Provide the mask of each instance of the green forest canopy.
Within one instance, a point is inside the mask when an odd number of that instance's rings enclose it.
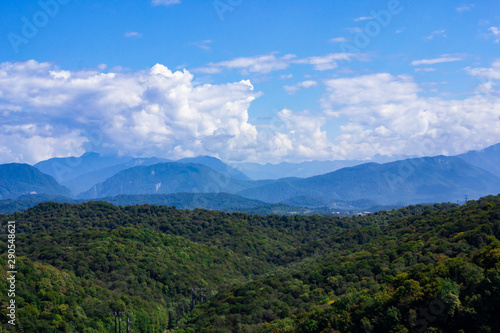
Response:
[[[418,205],[351,218],[308,216],[255,215],[202,210],[181,210],[171,207],[149,205],[118,207],[102,202],[73,204],[44,203],[15,215],[1,215],[2,230],[1,247],[7,248],[6,221],[16,220],[18,330],[29,332],[114,332],[114,310],[132,313],[132,328],[137,332],[327,332],[492,332],[499,328],[500,270],[500,196],[489,196],[460,206],[453,204]],[[6,254],[1,256],[0,300],[4,306],[7,301]],[[204,288],[208,300],[191,308],[191,288]],[[5,305],[0,314],[2,332],[8,331]]]

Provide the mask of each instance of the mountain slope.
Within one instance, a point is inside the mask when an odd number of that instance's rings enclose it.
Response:
[[[61,182],[62,185],[70,189],[75,195],[88,190],[93,186],[104,181],[108,178],[123,170],[137,166],[147,166],[167,162],[169,160],[152,157],[153,158],[135,158],[126,162],[88,172],[71,179]]]
[[[75,205],[46,203],[14,216],[0,216],[0,241],[7,242],[7,223],[15,218],[21,282],[17,288],[19,316],[25,332],[87,331],[92,332],[110,332],[113,327],[112,311],[133,312],[133,330],[139,332],[330,332],[415,332],[423,322],[433,332],[494,332],[499,325],[500,269],[500,196],[490,196],[461,206],[450,204],[420,205],[353,218],[231,214],[202,210],[187,211],[152,205],[120,207],[101,202],[92,202]],[[204,288],[207,301],[196,304],[191,312],[191,288]],[[0,285],[0,301],[6,303],[8,284]],[[4,310],[0,315],[2,328],[8,327]],[[426,308],[433,313],[432,321],[424,321]],[[0,264],[6,266],[7,253],[0,256]],[[6,280],[6,270],[0,276]]]
[[[313,161],[298,163],[292,163],[284,162],[276,164],[267,163],[263,164],[247,162],[237,163],[232,164],[233,167],[247,175],[252,179],[256,180],[265,179],[277,179],[291,177],[296,177],[305,178],[332,172],[345,167],[350,167],[364,163],[363,161],[349,160],[344,161]]]
[[[236,169],[226,164],[220,160],[216,158],[208,156],[200,156],[198,157],[181,159],[175,162],[182,163],[186,163],[201,164],[207,166],[220,173],[225,174],[234,179],[243,180],[251,180],[247,175]]]
[[[172,162],[157,164],[152,166],[136,167],[124,170],[109,178],[105,182],[97,184],[90,190],[79,195],[80,198],[86,199],[120,195],[121,194],[167,194],[181,192],[206,193],[213,193],[224,192],[233,193],[242,190],[252,185],[247,182],[233,179],[227,175],[219,173],[209,167],[199,164],[188,164]]]
[[[470,164],[488,171],[500,177],[500,143],[481,150],[474,151],[470,151],[466,153],[458,155],[457,156]]]
[[[102,156],[98,153],[90,152],[78,157],[52,158],[33,165],[42,172],[52,176],[59,182],[61,183],[82,175],[86,173],[102,169],[127,162],[133,159],[131,156]]]
[[[34,262],[25,257],[16,257],[16,271],[21,274],[23,283],[16,283],[16,332],[90,332],[97,333],[114,332],[114,317],[110,311],[123,311],[126,299],[128,311],[135,314],[132,318],[135,322],[132,327],[138,332],[150,332],[156,330],[159,323],[163,327],[167,326],[169,317],[164,306],[157,302],[144,300],[132,295],[128,292],[116,290],[113,286],[100,286],[97,281],[78,276],[72,271],[58,269],[51,265],[38,261]],[[0,315],[0,332],[8,332],[12,331],[11,325],[7,323],[10,319],[4,310]],[[8,258],[6,253],[0,256],[0,265],[5,268],[8,264]],[[4,271],[0,273],[0,278],[5,281],[9,275]],[[7,284],[1,284],[0,290],[7,295]],[[2,297],[2,301],[6,303],[10,300],[6,297]],[[51,249],[58,251],[57,247]]]
[[[70,191],[66,188],[58,184],[54,178],[41,172],[37,169],[27,164],[12,163],[0,165],[0,199],[13,199],[21,195],[30,194],[47,194],[71,197]]]
[[[500,193],[500,178],[484,170],[470,165],[459,158],[453,157],[438,156],[399,161],[383,164],[370,163],[343,169],[323,175],[302,179],[295,179],[279,180],[266,185],[245,190],[237,193],[242,196],[269,202],[283,202],[295,197],[317,197],[332,201],[337,200],[370,200],[383,204],[393,204],[398,202],[415,203],[436,202],[462,200],[466,193],[471,198]]]
[[[120,195],[113,197],[109,197],[99,198],[99,201],[104,201],[119,206],[151,204],[150,205],[174,206],[180,209],[194,209],[196,208],[229,212],[244,212],[263,215],[272,214],[290,215],[291,214],[310,214],[314,212],[299,205],[275,204],[270,204],[257,200],[253,200],[232,194],[224,193],[174,193],[172,194],[150,194]],[[87,201],[83,199],[74,199],[62,196],[50,195],[23,195],[15,199],[0,200],[0,214],[11,214],[16,212],[20,212],[44,202],[71,203],[75,204]]]
[[[131,195],[120,195],[113,197],[106,197],[98,199],[120,206],[133,205],[140,205],[144,204],[157,205],[174,206],[180,209],[193,209],[197,208],[223,211],[228,208],[245,208],[262,206],[267,204],[262,201],[244,198],[233,194],[225,193],[174,193],[170,194],[153,194]]]
[[[254,180],[269,179],[276,179],[292,177],[306,178],[333,172],[342,168],[355,166],[369,162],[384,163],[392,162],[398,160],[407,158],[410,156],[387,156],[375,155],[369,161],[355,160],[312,161],[308,161],[297,163],[284,162],[276,164],[269,163],[263,164],[248,162],[232,163],[231,166],[239,170]]]
[[[286,270],[242,284],[223,289],[208,302],[195,309],[177,332],[189,331],[198,332],[340,332],[372,332],[376,333],[395,332],[497,332],[500,325],[499,311],[500,283],[500,196],[489,196],[455,209],[398,217],[406,208],[395,212],[389,219],[386,213],[367,217],[364,226],[331,234],[308,245],[313,246],[319,251],[335,248],[333,252],[317,256],[294,269]],[[388,224],[376,223],[384,219]]]

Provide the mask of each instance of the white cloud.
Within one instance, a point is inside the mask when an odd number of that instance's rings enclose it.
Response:
[[[338,38],[333,38],[329,40],[330,42],[335,43],[341,43],[348,42],[348,40],[344,37],[336,37]]]
[[[446,30],[442,29],[444,30],[436,30],[432,32],[429,36],[425,37],[424,38],[424,39],[431,40],[435,37],[437,36],[441,36],[446,38],[448,36],[445,34]]]
[[[405,154],[421,156],[444,154],[451,155],[500,142],[500,99],[497,94],[480,94],[461,100],[453,100],[436,97],[423,97],[419,95],[421,88],[408,76],[395,76],[385,73],[357,77],[337,79],[326,81],[327,91],[322,101],[326,114],[343,120],[346,124],[341,127],[341,134],[334,140],[339,155],[349,159],[362,158],[376,154],[396,155]],[[480,73],[491,75],[492,71],[485,71],[478,69]]]
[[[326,131],[320,130],[325,124],[326,119],[322,116],[314,115],[307,111],[299,112],[294,112],[288,109],[283,109],[276,116],[277,120],[275,125],[269,127],[273,134],[269,140],[263,140],[263,142],[273,154],[276,161],[285,160],[294,161],[298,161],[318,159],[329,159],[336,156],[336,147],[332,144],[328,142]]]
[[[436,71],[436,69],[434,68],[417,68],[416,67],[415,72],[429,72]]]
[[[179,0],[152,0],[152,5],[154,6],[163,5],[167,6],[176,4],[180,4],[182,2]]]
[[[315,56],[297,60],[293,61],[294,63],[301,64],[308,64],[312,65],[315,70],[321,71],[334,69],[338,67],[338,61],[343,60],[348,61],[352,59],[361,57],[361,54],[347,53],[333,53],[323,56]]]
[[[328,97],[324,102],[328,105],[334,104],[341,105],[387,104],[388,103],[402,103],[415,98],[418,91],[420,90],[410,77],[402,75],[395,77],[387,73],[379,73],[381,74],[368,75],[351,78],[346,78],[326,80],[325,83],[328,88]]]
[[[298,90],[305,89],[315,86],[317,86],[317,82],[312,80],[305,80],[307,81],[299,82],[296,84],[291,86],[289,85],[284,86],[284,88],[289,94],[293,94],[297,92]]]
[[[488,30],[492,32],[493,36],[495,36],[496,40],[495,38],[495,43],[499,43],[500,41],[500,29],[498,28],[499,27],[491,26]]]
[[[469,67],[465,68],[466,70],[470,75],[479,77],[483,79],[492,80],[500,80],[500,59],[497,59],[492,65],[492,67],[488,68],[471,68]]]
[[[261,93],[255,92],[249,80],[218,85],[196,85],[193,81],[193,75],[187,71],[173,72],[161,65],[154,66],[151,70],[132,73],[102,73],[94,71],[62,71],[50,64],[30,61],[25,62],[0,64],[0,113],[8,117],[0,126],[0,162],[18,161],[33,162],[55,156],[79,155],[85,151],[86,132],[99,131],[104,138],[103,144],[94,149],[111,149],[135,155],[178,157],[205,154],[230,157],[237,156],[250,145],[256,145],[257,129],[248,122],[248,106]]]
[[[500,95],[493,82],[482,83],[474,96],[460,100],[421,96],[422,88],[408,75],[393,75],[386,73],[331,79],[324,82],[327,88],[321,102],[324,113],[296,112],[286,109],[276,113],[267,127],[254,125],[249,120],[248,109],[253,100],[259,96],[249,81],[220,84],[198,84],[189,71],[172,71],[162,65],[155,65],[151,70],[103,73],[97,70],[65,71],[51,64],[29,61],[0,63],[0,113],[3,121],[0,125],[0,163],[13,162],[32,162],[56,156],[78,155],[90,148],[97,151],[114,150],[124,154],[173,158],[197,155],[213,155],[228,161],[276,162],[321,159],[365,159],[375,154],[398,155],[404,154],[421,155],[453,154],[500,142]],[[486,79],[495,80],[500,79],[500,59],[489,68],[467,68],[467,73]],[[337,121],[341,124],[339,136],[329,136],[324,128],[334,126]],[[316,81],[309,80],[299,83],[298,88],[314,87]],[[92,133],[102,135],[102,142],[97,144],[90,139]]]
[[[354,19],[355,22],[367,20],[370,20],[374,18],[373,16],[367,16],[363,17],[359,17]]]
[[[470,5],[463,5],[459,7],[458,7],[455,9],[459,12],[469,11],[476,5],[472,4],[468,4]]]
[[[192,44],[206,51],[210,50],[211,49],[210,44],[214,41],[210,40],[203,40],[205,41],[196,42]]]
[[[25,62],[0,63],[0,113],[5,120],[0,124],[0,164],[14,161],[32,163],[55,156],[78,156],[88,150],[105,152],[111,151],[138,156],[155,156],[175,159],[188,156],[203,155],[217,156],[228,161],[248,160],[256,162],[290,160],[296,161],[331,155],[331,145],[327,143],[325,132],[320,129],[324,122],[324,117],[302,112],[283,111],[276,114],[277,123],[267,128],[267,132],[259,133],[258,127],[249,122],[248,108],[253,100],[261,95],[248,80],[223,84],[196,84],[193,74],[188,71],[172,71],[163,65],[157,64],[149,70],[105,73],[96,70],[64,71],[49,63],[40,63],[32,60]],[[313,82],[304,81],[303,87],[314,86]],[[102,141],[91,140],[95,136],[100,137]]]
[[[128,38],[134,37],[137,38],[141,38],[142,36],[143,35],[137,32],[127,32],[123,35]]]
[[[412,61],[411,64],[412,66],[425,65],[434,65],[432,64],[451,62],[460,61],[464,59],[457,57],[445,56],[447,55],[441,57],[432,59],[425,59]]]
[[[275,52],[270,54],[251,57],[242,57],[226,61],[215,63],[210,63],[204,67],[193,69],[194,72],[199,72],[212,74],[221,72],[224,69],[239,69],[243,74],[254,73],[268,73],[272,71],[282,70],[288,68],[291,60],[297,56],[292,54],[288,54],[281,57],[277,57]]]
[[[312,65],[315,70],[323,71],[333,69],[338,67],[338,61],[344,60],[348,61],[355,58],[361,59],[365,55],[354,53],[334,53],[323,56],[316,56],[300,59],[296,59],[296,55],[292,54],[287,54],[281,57],[277,56],[277,51],[267,55],[262,55],[250,57],[244,57],[236,58],[231,60],[214,63],[210,63],[206,66],[193,69],[193,72],[197,72],[209,74],[219,73],[226,69],[238,69],[244,76],[253,73],[266,74],[273,71],[283,70],[289,68],[291,64],[307,64]]]
[[[348,27],[344,29],[348,30],[348,31],[353,34],[357,33],[361,33],[364,32],[364,29],[359,27]]]

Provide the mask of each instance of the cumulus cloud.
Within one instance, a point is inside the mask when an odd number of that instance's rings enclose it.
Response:
[[[63,71],[50,64],[29,61],[14,63],[4,63],[0,65],[0,112],[5,120],[0,126],[0,162],[18,161],[33,162],[55,156],[80,155],[89,144],[88,132],[97,131],[104,137],[102,147],[92,147],[98,149],[110,149],[127,154],[151,156],[167,156],[178,157],[204,154],[219,155],[226,153],[228,158],[238,150],[245,149],[250,145],[255,145],[257,134],[256,128],[248,122],[248,106],[260,93],[254,91],[252,84],[248,80],[218,85],[196,85],[193,81],[193,76],[188,70],[173,72],[162,65],[156,65],[149,70],[132,73],[104,73],[90,70],[73,72]]]
[[[400,103],[415,99],[416,95],[419,90],[418,86],[413,82],[409,76],[393,76],[387,73],[380,73],[378,74],[368,75],[349,78],[334,79],[325,81],[329,93],[324,105],[329,105],[333,102],[338,105],[356,105],[377,104]]]
[[[272,152],[275,161],[280,161],[287,160],[292,162],[297,161],[320,159],[332,159],[338,156],[336,146],[329,142],[327,136],[327,132],[320,128],[326,124],[325,116],[315,115],[308,111],[297,112],[287,109],[282,109],[275,117],[275,122],[268,127],[272,135],[265,135],[261,142]]]
[[[459,57],[443,56],[441,57],[432,59],[428,59],[416,60],[411,62],[411,65],[415,66],[422,65],[431,65],[439,63],[452,62],[463,60],[463,59]]]
[[[473,76],[475,76],[488,80],[500,80],[500,59],[496,59],[490,68],[472,68],[468,67],[467,66],[466,71]]]
[[[189,156],[204,155],[216,156],[228,161],[279,162],[283,159],[299,161],[325,155],[329,150],[325,132],[321,130],[325,118],[304,112],[281,111],[274,115],[275,122],[262,132],[249,121],[248,109],[252,101],[261,95],[248,80],[222,84],[198,84],[189,70],[172,71],[159,63],[150,69],[136,72],[104,72],[97,70],[65,71],[49,63],[40,63],[32,60],[25,62],[10,62],[0,64],[0,113],[4,121],[0,125],[0,163],[17,161],[31,163],[57,156],[79,156],[86,151],[115,152],[137,156],[155,156],[175,159]],[[307,81],[301,85],[307,87],[316,84]]]
[[[229,161],[275,162],[320,159],[366,159],[376,154],[395,155],[407,154],[420,155],[454,154],[500,142],[500,96],[492,80],[500,80],[500,59],[488,68],[466,68],[466,73],[489,81],[481,84],[474,96],[460,100],[423,96],[421,87],[408,75],[395,75],[384,73],[324,80],[326,90],[321,101],[322,112],[282,110],[273,115],[269,125],[254,125],[249,120],[248,110],[253,100],[261,95],[248,80],[219,84],[199,84],[190,71],[173,71],[160,64],[144,71],[102,72],[106,68],[78,71],[66,71],[51,64],[33,61],[0,63],[0,114],[3,120],[0,124],[0,163],[16,161],[30,163],[56,156],[77,156],[88,150],[101,151],[116,151],[123,154],[177,158],[199,155],[213,155]],[[316,81],[299,82],[295,88],[305,88],[317,85]],[[327,135],[326,129],[335,126],[340,132],[337,136]]]
[[[304,89],[312,87],[317,85],[317,82],[312,80],[305,80],[307,81],[299,82],[294,85],[288,85],[284,86],[284,88],[289,94],[293,94],[302,89]]]
[[[438,97],[423,97],[419,95],[420,87],[408,76],[396,76],[386,73],[380,73],[358,77],[336,79],[324,81],[328,88],[322,102],[327,114],[342,120],[341,133],[335,140],[339,155],[349,158],[365,158],[377,153],[388,155],[408,154],[418,156],[425,156],[442,154],[451,155],[464,152],[464,150],[481,148],[486,144],[494,144],[500,142],[500,100],[496,94],[478,94],[462,100],[451,100]],[[492,76],[495,69],[469,69],[470,72],[480,75]]]

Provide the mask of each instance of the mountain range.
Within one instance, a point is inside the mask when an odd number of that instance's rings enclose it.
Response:
[[[488,171],[500,177],[500,143],[481,150],[470,151],[466,153],[458,155],[456,156],[470,164]]]
[[[235,193],[244,189],[249,188],[247,184],[253,182],[236,179],[229,176],[204,165],[200,164],[188,163],[169,162],[165,163],[161,163],[150,166],[140,166],[127,169],[119,172],[105,181],[94,186],[87,191],[79,195],[80,198],[89,199],[111,196],[115,196],[121,194],[166,194],[182,192],[201,193],[215,193],[222,192]]]
[[[307,198],[321,202],[325,200],[372,200],[381,204],[393,204],[399,202],[413,204],[418,203],[452,201],[461,200],[466,193],[471,197],[479,197],[486,194],[500,192],[500,178],[485,170],[475,167],[456,157],[438,156],[404,160],[382,164],[369,163],[342,169],[323,175],[306,178],[294,178],[279,180],[272,183],[238,192],[241,196],[273,203],[278,202],[288,202],[299,197]]]
[[[400,206],[407,204],[462,201],[466,195],[471,199],[500,192],[500,143],[488,148],[455,156],[442,156],[414,158],[383,163],[368,163],[353,165],[322,174],[304,178],[290,177],[275,179],[253,180],[233,165],[229,165],[214,157],[204,156],[173,161],[159,158],[135,158],[128,156],[101,156],[96,153],[88,153],[76,158],[56,158],[38,163],[34,166],[23,164],[8,164],[0,166],[0,195],[3,200],[12,200],[24,195],[19,203],[3,202],[0,206],[13,207],[31,206],[42,198],[64,202],[100,199],[119,204],[126,199],[112,199],[124,195],[135,196],[131,202],[165,204],[176,202],[156,195],[184,194],[180,202],[204,202],[203,208],[214,209],[242,209],[272,204],[307,207],[313,209],[326,208],[331,210],[362,209],[379,205]],[[232,195],[228,206],[220,202],[221,197],[205,195],[217,193]],[[355,164],[355,161],[323,162],[323,172],[328,166]],[[284,168],[283,175],[289,174],[294,167],[299,169],[305,164],[287,164],[288,169]],[[192,201],[186,197],[186,193],[199,194],[198,200]],[[25,196],[30,194],[49,195],[36,200]],[[315,163],[305,161],[310,167]],[[192,204],[185,208],[195,208]],[[206,204],[213,200],[215,204]]]
[[[51,194],[65,196],[71,196],[71,192],[66,188],[60,185],[53,177],[43,173],[36,168],[26,164],[11,163],[0,165],[0,199],[13,199],[22,195],[43,193],[44,194]]]

